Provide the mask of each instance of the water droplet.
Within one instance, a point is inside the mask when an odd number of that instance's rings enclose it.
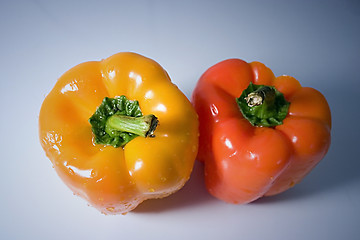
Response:
[[[74,169],[68,168],[69,172],[70,175],[74,175],[75,174],[73,170]]]
[[[149,192],[155,192],[155,189],[153,188],[148,189]]]
[[[295,184],[294,180],[293,182],[292,180],[289,185],[289,187],[293,187]]]
[[[112,212],[116,209],[113,207],[109,207],[105,209],[108,210],[106,211]]]
[[[90,176],[92,177],[96,177],[97,176],[97,172],[95,170],[91,170],[91,172]]]

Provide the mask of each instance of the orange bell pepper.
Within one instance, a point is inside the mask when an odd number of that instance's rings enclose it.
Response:
[[[61,76],[52,90],[47,96],[42,105],[39,118],[39,129],[41,144],[59,176],[75,194],[80,196],[105,214],[125,213],[135,208],[138,204],[147,199],[165,197],[180,189],[189,178],[198,149],[198,122],[197,115],[188,99],[171,81],[165,70],[154,61],[134,53],[119,53],[101,61],[86,62],[74,67]]]
[[[301,181],[327,153],[330,143],[331,115],[327,101],[321,93],[314,89],[301,86],[295,78],[288,76],[275,77],[272,71],[260,62],[247,63],[238,59],[229,59],[212,66],[200,78],[192,96],[192,102],[198,114],[200,123],[200,133],[198,159],[205,163],[205,180],[208,191],[216,197],[230,203],[249,203],[263,196],[274,195],[283,192]]]

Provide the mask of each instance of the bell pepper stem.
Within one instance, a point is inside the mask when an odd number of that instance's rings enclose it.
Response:
[[[152,114],[145,116],[142,114],[138,100],[130,100],[126,98],[127,97],[123,95],[113,98],[105,97],[93,115],[89,118],[89,122],[91,125],[94,138],[93,141],[95,144],[110,145],[114,147],[122,147],[135,138],[139,136],[146,137],[154,137],[154,132],[158,124],[158,119]]]
[[[248,120],[253,126],[270,127],[274,127],[283,123],[283,121],[287,115],[289,106],[290,103],[286,101],[282,93],[278,91],[275,87],[271,86],[261,85],[256,85],[250,82],[248,88],[243,91],[240,97],[236,99],[236,101],[244,118]]]
[[[158,124],[158,120],[155,115],[151,114],[144,116],[138,117],[134,117],[123,115],[118,115],[116,114],[109,117],[106,122],[105,130],[109,135],[113,135],[115,131],[127,132],[135,134],[144,137],[154,137],[153,134]]]
[[[248,94],[245,98],[246,101],[249,107],[252,107],[261,105],[265,103],[268,105],[272,105],[274,103],[275,97],[275,91],[274,89],[269,87],[270,86],[264,86]]]

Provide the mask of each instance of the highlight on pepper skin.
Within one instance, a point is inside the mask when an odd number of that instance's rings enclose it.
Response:
[[[40,110],[39,123],[40,142],[47,156],[51,161],[57,173],[64,182],[74,193],[105,214],[128,213],[144,200],[165,197],[179,190],[189,178],[198,149],[198,120],[197,115],[190,102],[186,97],[171,81],[165,70],[155,61],[134,53],[118,53],[104,60],[81,63],[62,75],[44,101]]]
[[[248,63],[239,59],[228,59],[209,68],[200,78],[192,94],[192,102],[199,117],[200,129],[198,160],[204,162],[205,180],[207,189],[213,196],[229,203],[242,204],[251,202],[261,197],[275,195],[283,192],[300,182],[323,158],[327,152],[330,145],[331,115],[329,106],[324,96],[315,89],[301,86],[295,78],[288,76],[275,77],[272,71],[263,64],[258,62]]]

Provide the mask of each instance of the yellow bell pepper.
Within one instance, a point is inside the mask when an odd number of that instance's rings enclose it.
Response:
[[[134,53],[119,53],[101,61],[85,62],[74,67],[61,76],[52,90],[45,99],[42,105],[39,118],[39,132],[41,144],[57,173],[70,189],[105,214],[125,213],[133,209],[144,200],[168,196],[181,188],[190,177],[198,147],[198,120],[197,115],[188,99],[171,81],[166,71],[155,61]]]

